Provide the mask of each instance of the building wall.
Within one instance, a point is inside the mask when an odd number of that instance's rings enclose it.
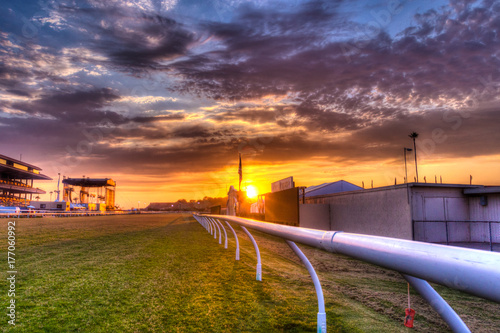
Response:
[[[448,188],[438,187],[422,187],[412,187],[411,197],[413,206],[412,215],[414,221],[465,221],[469,220],[469,206],[468,199],[463,193],[463,188],[459,187]]]
[[[481,205],[481,196],[463,195],[463,187],[445,188],[415,187],[412,192],[414,228],[415,240],[435,243],[439,243],[495,251],[499,251],[500,233],[500,194],[487,194],[487,205]]]
[[[31,205],[36,209],[45,210],[54,210],[69,211],[70,209],[70,203],[68,202],[62,201],[58,202],[48,201],[31,201]]]
[[[299,188],[295,187],[295,188],[265,194],[265,221],[289,225],[295,226],[299,226],[299,203],[298,194]]]
[[[336,194],[328,196],[307,198],[307,202],[312,203],[322,203],[330,205],[330,230],[340,231],[390,237],[412,240],[412,230],[411,211],[408,199],[408,191],[405,185],[398,187],[387,187],[378,189],[362,190]]]
[[[470,218],[471,221],[500,221],[500,194],[487,194],[487,205],[482,206],[480,202],[481,200],[481,196],[469,196],[469,200]]]
[[[330,230],[330,204],[300,204],[299,207],[300,223],[300,227],[315,229],[324,230]]]

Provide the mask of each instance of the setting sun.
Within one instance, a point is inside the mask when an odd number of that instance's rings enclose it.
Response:
[[[250,185],[246,187],[246,193],[248,198],[256,198],[258,196],[258,192],[256,188],[254,186]]]

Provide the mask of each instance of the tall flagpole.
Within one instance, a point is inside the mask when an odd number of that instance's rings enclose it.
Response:
[[[239,153],[239,167],[238,171],[239,177],[239,191],[241,191],[242,172],[242,166],[241,157],[241,153]]]

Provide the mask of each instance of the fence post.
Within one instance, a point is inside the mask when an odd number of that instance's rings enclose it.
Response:
[[[324,301],[324,298],[321,285],[318,277],[313,267],[310,262],[305,255],[295,243],[286,239],[286,242],[299,258],[306,267],[313,281],[317,296],[318,303],[317,326],[317,333],[327,333],[326,316]]]
[[[224,248],[227,249],[228,247],[227,233],[225,228],[222,223],[221,223],[219,219],[214,219],[222,228],[224,232],[225,237],[225,241]]]
[[[225,221],[228,226],[231,230],[235,238],[236,244],[236,253],[235,260],[239,260],[240,258],[239,248],[239,244],[238,237],[236,233],[232,227],[228,222],[229,221]]]
[[[262,281],[262,270],[260,252],[258,246],[254,238],[251,234],[244,226],[240,226],[243,230],[248,236],[252,242],[256,252],[257,259],[256,276],[256,280],[258,281]]]
[[[217,239],[217,229],[219,232],[219,244],[221,244],[221,231],[219,225],[213,220],[214,219],[208,218],[212,221],[216,228],[215,231],[214,239]]]

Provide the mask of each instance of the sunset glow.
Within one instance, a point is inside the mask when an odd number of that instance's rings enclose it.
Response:
[[[257,198],[258,194],[257,190],[254,186],[250,185],[246,187],[246,193],[248,198],[253,199]]]

